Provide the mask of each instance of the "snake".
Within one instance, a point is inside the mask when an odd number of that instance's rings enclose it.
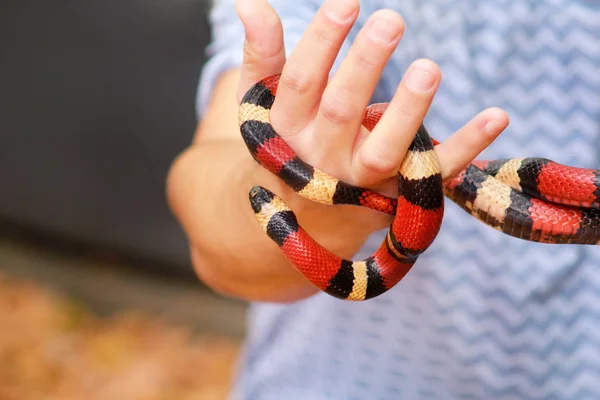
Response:
[[[249,201],[256,219],[264,232],[280,249],[289,262],[309,281],[320,290],[338,299],[352,301],[363,301],[374,298],[390,290],[406,276],[418,259],[433,243],[441,228],[446,197],[472,216],[488,226],[514,238],[545,244],[600,245],[600,171],[564,165],[545,158],[529,157],[473,161],[452,179],[444,181],[435,148],[440,143],[431,137],[422,123],[417,131],[397,172],[398,195],[394,198],[339,180],[302,160],[271,125],[270,111],[276,97],[280,73],[260,79],[245,93],[239,105],[238,122],[242,138],[251,155],[258,164],[279,178],[297,194],[311,201],[329,205],[351,205],[368,208],[394,217],[385,238],[373,254],[362,260],[349,260],[336,255],[317,242],[302,228],[294,212],[280,197],[261,185],[253,186],[249,192]],[[362,125],[369,131],[373,130],[389,103],[373,103],[364,110]]]

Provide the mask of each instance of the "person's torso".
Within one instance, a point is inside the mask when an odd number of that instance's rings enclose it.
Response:
[[[532,243],[508,237],[482,224],[447,200],[443,226],[433,245],[395,288],[380,297],[361,303],[344,302],[323,294],[289,305],[253,304],[249,321],[249,334],[234,398],[247,399],[572,399],[600,399],[600,249],[592,246],[557,246]],[[389,101],[408,63],[423,56],[438,62],[444,78],[425,122],[432,136],[443,141],[485,107],[498,106],[509,112],[511,125],[481,157],[489,159],[540,155],[564,164],[595,168],[600,166],[600,3],[595,1],[539,0],[499,1],[361,1],[360,26],[376,8],[396,8],[406,20],[406,34],[384,74],[374,101]],[[374,235],[355,259],[365,258],[377,248],[385,232]]]

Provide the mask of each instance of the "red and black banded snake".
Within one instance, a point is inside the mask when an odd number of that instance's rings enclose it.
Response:
[[[259,186],[252,187],[249,198],[256,217],[265,232],[281,249],[287,258],[307,279],[324,292],[341,299],[358,301],[370,299],[391,289],[407,274],[418,258],[431,244],[439,232],[444,212],[444,195],[474,217],[491,227],[514,237],[535,242],[559,244],[600,244],[600,171],[567,166],[542,158],[520,158],[473,162],[451,181],[443,184],[439,162],[433,147],[437,144],[421,124],[398,171],[398,197],[394,199],[341,181],[304,162],[275,131],[270,123],[270,110],[276,96],[279,74],[260,80],[248,90],[240,104],[238,120],[242,137],[254,159],[262,166],[280,178],[298,194],[310,200],[326,204],[347,204],[365,207],[395,216],[386,237],[376,252],[365,260],[357,261],[346,260],[330,252],[311,238],[300,226],[292,210],[278,196]],[[362,124],[369,130],[373,129],[386,107],[386,102],[368,106]]]

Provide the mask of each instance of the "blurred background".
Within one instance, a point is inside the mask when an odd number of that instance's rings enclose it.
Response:
[[[244,329],[245,304],[213,294],[197,280],[190,265],[186,239],[167,208],[164,184],[170,163],[190,141],[197,123],[194,108],[196,90],[210,33],[207,22],[210,0],[128,0],[116,2],[85,0],[4,0],[0,14],[0,400],[55,399],[225,399]]]

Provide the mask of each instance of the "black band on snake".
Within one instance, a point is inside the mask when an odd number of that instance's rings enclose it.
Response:
[[[264,231],[281,249],[289,261],[313,284],[330,295],[346,300],[366,300],[382,294],[393,287],[407,274],[418,258],[431,244],[439,232],[444,212],[444,195],[470,214],[491,227],[514,237],[540,243],[597,245],[600,241],[600,171],[566,166],[543,158],[522,158],[488,161],[475,161],[450,182],[443,185],[439,163],[433,146],[438,143],[431,138],[424,126],[419,129],[398,172],[398,198],[394,199],[340,181],[302,161],[275,131],[270,122],[270,110],[276,96],[279,74],[261,80],[248,90],[241,103],[239,111],[239,123],[242,136],[251,154],[260,165],[279,177],[298,194],[310,200],[330,205],[349,204],[366,207],[395,216],[386,238],[374,254],[363,261],[353,261],[340,258],[314,241],[299,225],[293,212],[282,200],[267,189],[257,186],[250,191],[250,201],[256,217]],[[380,103],[368,106],[362,122],[369,129],[373,129],[387,105]]]

